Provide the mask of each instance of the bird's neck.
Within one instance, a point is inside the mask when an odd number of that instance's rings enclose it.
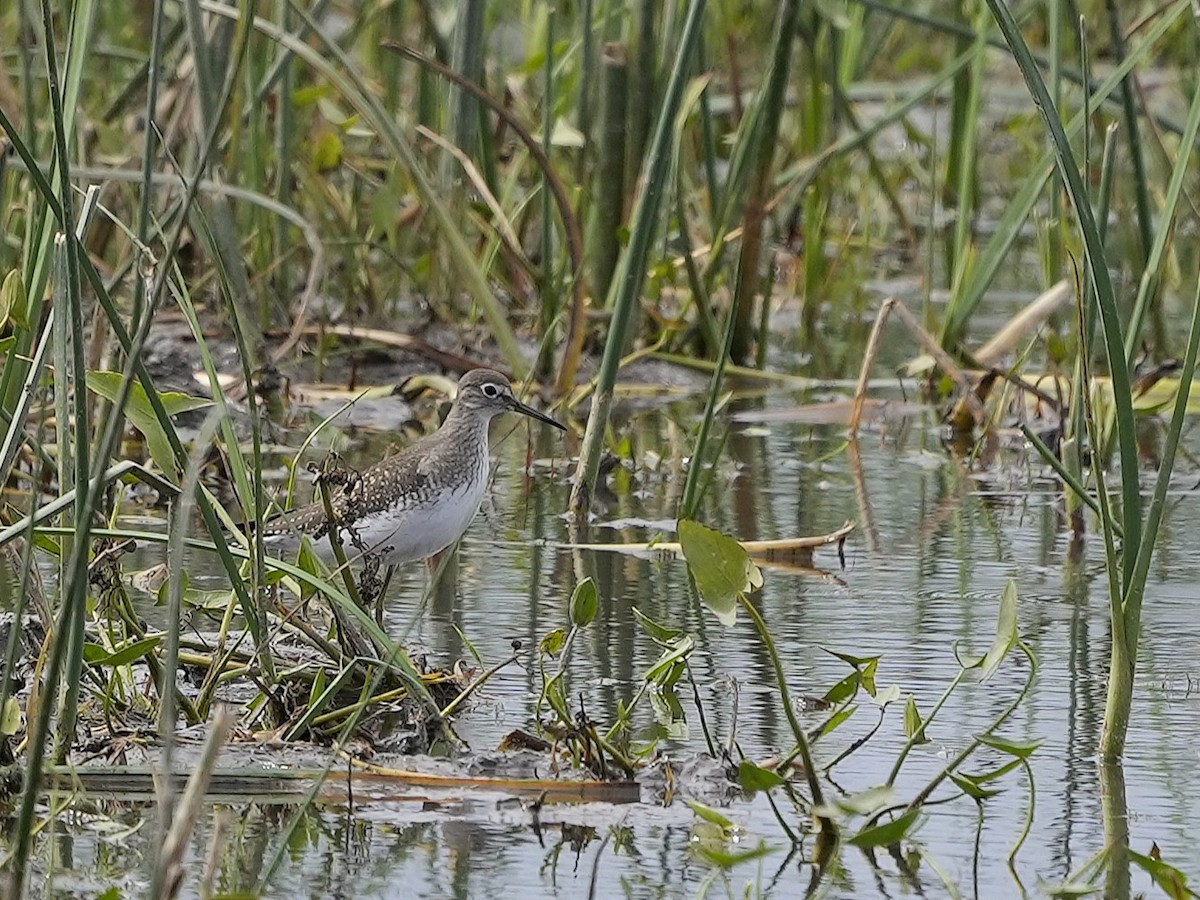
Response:
[[[446,440],[450,440],[481,447],[486,455],[488,448],[488,436],[491,417],[482,415],[477,412],[455,405],[451,410],[438,432],[439,436]]]

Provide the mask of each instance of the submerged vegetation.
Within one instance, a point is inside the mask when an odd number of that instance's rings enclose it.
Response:
[[[190,877],[181,862],[225,742],[328,750],[305,770],[305,801],[276,838],[256,890],[267,890],[295,831],[336,765],[405,782],[373,753],[455,756],[465,748],[454,719],[497,672],[518,664],[537,674],[533,716],[514,725],[504,750],[540,753],[539,777],[505,780],[502,788],[550,796],[546,773],[583,782],[582,794],[667,769],[666,805],[675,795],[669,750],[694,726],[729,792],[765,796],[779,829],[776,842],[738,846],[737,810],[690,798],[712,887],[733,867],[788,847],[807,871],[809,891],[834,890],[849,849],[887,852],[906,881],[924,864],[954,893],[955,883],[914,835],[942,802],[965,797],[978,804],[977,847],[995,791],[1021,781],[1033,816],[1035,743],[1006,732],[1039,668],[1020,627],[1017,583],[1002,592],[990,647],[946,646],[959,670],[929,710],[902,684],[879,683],[879,655],[835,651],[849,672],[820,692],[798,696],[785,649],[758,604],[760,554],[784,546],[808,569],[814,544],[840,547],[852,529],[756,547],[709,527],[718,524],[732,402],[775,386],[837,385],[859,374],[853,406],[824,405],[823,421],[849,422],[843,451],[855,466],[874,411],[871,375],[894,364],[944,418],[948,449],[970,467],[1002,443],[1031,447],[1028,463],[1055,478],[1074,558],[1103,558],[1112,642],[1100,755],[1106,849],[1054,890],[1128,897],[1134,865],[1170,896],[1194,896],[1179,868],[1130,846],[1121,767],[1137,685],[1144,605],[1200,347],[1193,151],[1200,128],[1196,4],[977,0],[909,5],[876,0],[744,4],[729,0],[316,3],[141,2],[135,16],[119,4],[23,0],[0,11],[0,219],[0,469],[5,487],[0,545],[13,588],[2,602],[0,697],[0,894],[21,896],[55,813],[81,798],[89,763],[125,764],[133,748],[149,748],[159,831],[148,867],[152,896],[173,896]],[[459,372],[484,363],[505,369],[571,420],[570,585],[561,620],[504,659],[484,659],[461,630],[470,666],[413,654],[385,625],[391,578],[376,559],[327,566],[305,547],[296,559],[272,559],[261,541],[262,522],[291,504],[306,467],[327,504],[356,474],[332,449],[340,415],[353,405],[402,393],[407,427],[426,428],[452,380],[415,372]],[[573,652],[608,607],[595,561],[593,502],[631,441],[614,414],[624,375],[641,363],[703,379],[703,413],[678,436],[677,547],[653,540],[639,551],[681,554],[691,595],[728,628],[752,629],[763,681],[791,737],[770,756],[739,741],[737,703],[724,734],[701,698],[694,618],[640,604],[631,611],[657,658],[606,711],[586,707],[573,677]],[[919,788],[899,779],[914,748],[929,740],[946,700],[1004,668],[1020,672],[1024,685]],[[869,751],[890,754],[890,771],[866,792],[840,788],[838,765]],[[1001,326],[993,297],[1032,280],[1045,289]],[[1170,417],[1150,473],[1140,436],[1149,416]],[[922,285],[904,297],[864,284],[915,269]],[[194,585],[190,563],[215,559],[221,590]],[[135,545],[160,547],[159,563],[138,572],[128,563]],[[180,732],[206,728],[200,754],[180,746]],[[424,605],[451,564],[444,558],[425,582]],[[1013,861],[1028,837],[1028,824],[1009,841]]]

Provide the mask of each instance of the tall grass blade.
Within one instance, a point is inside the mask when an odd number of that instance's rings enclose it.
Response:
[[[1124,340],[1117,302],[1104,248],[1084,182],[1074,159],[1068,137],[1039,71],[1008,7],[1002,0],[987,0],[1054,142],[1056,159],[1077,217],[1085,245],[1087,266],[1095,287],[1112,382],[1122,480],[1122,521],[1126,552],[1136,553],[1140,545],[1141,510],[1136,439],[1129,371],[1125,361]],[[1126,566],[1123,583],[1128,584],[1129,570]]]
[[[672,130],[682,100],[691,58],[699,36],[706,0],[691,0],[664,99],[659,112],[642,179],[642,187],[632,216],[629,244],[619,262],[614,287],[616,294],[613,317],[606,340],[596,391],[592,394],[592,403],[569,505],[578,526],[583,526],[594,487],[620,360],[645,276],[650,247],[657,229],[659,207],[669,184],[668,164],[672,157]]]

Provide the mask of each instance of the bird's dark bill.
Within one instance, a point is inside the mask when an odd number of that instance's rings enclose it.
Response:
[[[513,410],[543,422],[561,430],[565,431],[566,427],[558,421],[539,411],[518,401],[514,401],[513,406]]]

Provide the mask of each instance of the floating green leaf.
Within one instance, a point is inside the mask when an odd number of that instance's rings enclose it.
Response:
[[[785,779],[775,771],[761,767],[747,759],[743,759],[739,765],[738,774],[739,781],[744,791],[750,795],[758,791],[767,791],[785,784]]]
[[[663,653],[653,666],[646,672],[645,680],[666,686],[674,684],[682,674],[683,667],[686,663],[687,658],[694,648],[694,641],[689,635],[675,641],[669,648],[665,649]]]
[[[177,477],[179,472],[171,446],[162,424],[155,414],[144,388],[140,382],[131,383],[125,412],[133,426],[144,435],[151,458],[165,475]],[[97,371],[87,373],[88,388],[111,402],[115,402],[121,390],[122,373]],[[159,392],[158,396],[167,414],[172,416],[211,405],[212,401],[177,392]]]
[[[977,784],[983,784],[1000,778],[1022,765],[1022,757],[1017,757],[1004,764],[990,771],[982,773],[960,773],[972,781]]]
[[[684,555],[702,598],[723,625],[730,626],[735,623],[738,597],[762,586],[762,572],[750,559],[744,547],[733,538],[688,519],[682,519],[678,525],[678,533]]]
[[[877,664],[881,658],[878,655],[866,657],[856,656],[833,650],[826,647],[820,647],[823,651],[841,660],[856,669],[873,664]]]
[[[590,577],[586,577],[576,585],[569,603],[569,615],[571,623],[576,627],[582,628],[591,624],[598,612],[598,592],[594,580]]]
[[[854,846],[865,849],[875,847],[895,845],[908,835],[919,814],[919,809],[911,809],[892,821],[863,828],[857,833],[849,838],[849,843]]]

